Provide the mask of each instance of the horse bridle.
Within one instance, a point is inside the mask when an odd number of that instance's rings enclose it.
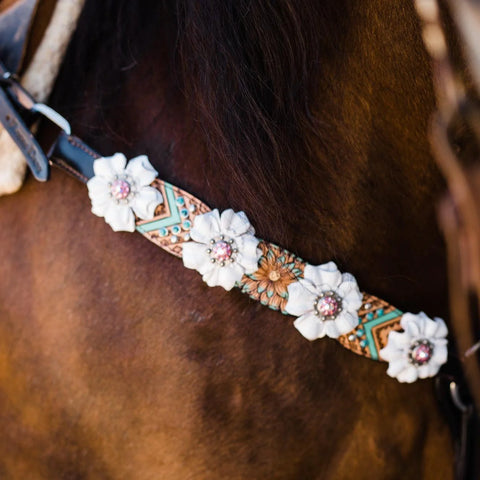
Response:
[[[470,0],[448,0],[447,11],[442,12],[436,0],[416,0],[417,11],[422,22],[422,31],[425,46],[432,60],[434,85],[437,99],[437,110],[432,116],[430,139],[435,159],[447,181],[449,192],[439,206],[439,221],[446,237],[448,260],[451,322],[461,362],[461,371],[443,372],[437,379],[437,388],[456,442],[456,478],[480,478],[480,461],[478,457],[480,424],[473,404],[480,410],[480,373],[478,331],[478,306],[480,298],[480,260],[479,256],[480,236],[479,167],[465,165],[461,150],[456,143],[455,133],[459,125],[466,128],[470,134],[469,140],[480,147],[480,107],[475,90],[480,93],[480,5]],[[463,47],[463,52],[476,88],[467,85],[468,79],[465,72],[459,71],[460,66],[454,64],[442,22],[442,14],[450,14]],[[468,389],[463,384],[462,376],[466,378]]]
[[[144,189],[159,201],[155,205],[151,204],[152,218],[141,219],[136,215],[134,229],[174,256],[184,257],[185,266],[199,270],[208,284],[218,285],[230,262],[243,268],[242,276],[234,282],[242,291],[271,309],[298,316],[297,322],[304,317],[310,319],[308,327],[297,327],[303,335],[334,336],[329,333],[311,333],[314,323],[319,329],[325,325],[338,330],[337,340],[345,347],[360,355],[376,360],[389,360],[391,371],[400,354],[396,342],[400,335],[409,336],[410,346],[401,354],[406,356],[402,371],[415,372],[415,378],[427,376],[425,367],[432,362],[433,355],[442,348],[444,336],[441,320],[432,321],[425,316],[405,314],[387,302],[369,294],[361,294],[357,305],[355,281],[349,274],[341,274],[331,263],[315,267],[279,246],[256,238],[245,214],[227,211],[221,216],[192,195],[158,178],[152,178],[148,185],[142,185],[132,172],[139,172],[147,178],[153,167],[142,157],[132,159],[130,172],[123,156],[102,157],[80,139],[72,134],[69,123],[59,114],[46,105],[38,103],[22,86],[14,73],[18,68],[18,55],[4,55],[10,50],[3,44],[0,53],[8,65],[0,64],[0,121],[24,154],[32,174],[39,182],[48,180],[51,166],[56,166],[88,185],[95,210],[96,194],[102,181],[108,185],[110,199],[119,207],[134,205],[131,195],[136,184],[139,197]],[[460,374],[442,371],[437,378],[439,389],[449,393],[443,397],[457,442],[456,479],[473,478],[475,412],[472,404],[468,402]],[[473,209],[475,196],[470,184],[469,202],[458,201],[458,174],[452,172],[447,132],[453,109],[450,104],[441,107],[434,128],[434,146],[440,166],[446,175],[452,192],[452,200],[442,208],[442,224],[447,234],[450,257],[462,255],[457,246],[464,225],[452,220],[451,209],[452,201],[464,218],[480,220]],[[458,276],[457,263],[453,262],[451,270],[452,286],[452,304],[458,307],[452,314],[460,350],[464,351],[475,343],[465,327],[466,293],[456,288]],[[418,0],[418,10],[425,22],[426,42],[435,64],[441,65],[442,73],[447,63],[446,49],[439,56],[434,41],[428,39],[429,28],[441,25],[434,0]],[[48,149],[42,149],[31,133],[30,126],[43,116],[61,130]],[[199,252],[199,248],[193,249],[192,244],[199,244],[212,264],[209,268],[195,257],[185,260],[184,250]],[[348,332],[336,325],[350,310],[355,312],[357,325]],[[473,392],[478,392],[478,371],[469,364],[464,370]],[[248,254],[254,255],[256,268],[248,267],[242,245],[253,242],[250,237],[255,239],[255,256],[251,247]],[[473,228],[474,238],[480,242],[480,227],[474,221],[465,223]],[[307,297],[315,300],[303,313],[299,305]],[[201,240],[205,235],[206,224],[216,226],[210,231],[209,244]],[[469,286],[480,287],[478,276],[470,276]],[[397,374],[401,381],[412,381],[412,376]],[[430,337],[422,329],[437,329],[437,333]],[[114,165],[116,169],[111,179],[105,172]],[[437,92],[446,87],[437,83]]]

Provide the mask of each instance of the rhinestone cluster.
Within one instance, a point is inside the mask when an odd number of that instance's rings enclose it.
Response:
[[[114,180],[108,184],[109,188],[109,192],[110,196],[114,199],[115,203],[120,204],[128,204],[128,198],[131,196],[135,196],[135,185],[134,181],[127,176],[115,176]]]
[[[319,316],[321,320],[334,320],[337,316],[342,310],[342,298],[332,291],[328,291],[326,292],[322,292],[316,299],[314,303],[314,309],[315,315]]]
[[[408,355],[409,362],[414,365],[419,366],[423,365],[429,362],[432,356],[434,351],[434,347],[432,343],[426,339],[416,340],[410,347]]]
[[[226,238],[224,235],[221,235],[217,238],[212,238],[210,241],[210,247],[205,251],[210,257],[210,262],[213,264],[217,264],[223,268],[228,262],[233,263],[238,252],[238,250],[233,239]]]

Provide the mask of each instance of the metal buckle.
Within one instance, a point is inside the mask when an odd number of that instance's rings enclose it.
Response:
[[[0,122],[16,144],[23,154],[30,169],[35,178],[40,181],[44,181],[48,180],[49,174],[49,165],[47,157],[22,117],[21,112],[22,108],[26,112],[36,112],[34,108],[38,105],[33,98],[19,83],[16,77],[5,69],[0,61]],[[60,123],[60,128],[69,128],[68,122],[62,124],[61,120],[53,115],[47,110],[37,107],[39,113],[44,115],[56,123]]]
[[[46,118],[63,130],[67,135],[71,136],[71,127],[68,121],[61,115],[56,111],[47,105],[40,103],[35,103],[31,110],[39,113]]]
[[[17,76],[8,71],[4,71],[0,79],[2,81],[6,84],[9,94],[13,96],[16,102],[28,111],[41,113],[40,114],[49,120],[63,130],[67,135],[71,135],[71,127],[69,123],[65,118],[52,108],[45,104],[36,102],[30,94],[19,82]]]

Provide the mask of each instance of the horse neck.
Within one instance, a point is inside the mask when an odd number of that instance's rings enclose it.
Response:
[[[279,51],[269,37],[255,52],[264,51],[279,62],[279,70],[267,71],[265,58],[256,63],[248,45],[242,45],[248,31],[265,31],[270,19],[253,15],[231,19],[231,5],[211,3],[211,13],[205,5],[206,17],[191,28],[189,15],[200,14],[187,0],[175,3],[129,6],[128,2],[102,7],[87,2],[86,11],[70,56],[75,60],[65,69],[53,103],[62,108],[68,95],[73,126],[100,151],[110,153],[119,150],[132,155],[146,152],[163,178],[186,189],[214,207],[245,210],[261,237],[282,244],[314,264],[333,260],[356,275],[362,286],[413,312],[421,308],[440,314],[446,310],[442,244],[435,223],[434,200],[442,185],[430,155],[427,140],[428,117],[433,107],[428,61],[423,50],[413,7],[374,0],[367,2],[327,2],[303,15],[298,11],[280,25],[311,19],[297,45],[287,28],[278,32]],[[286,45],[295,53],[304,47],[307,76],[292,73],[297,61],[282,61]],[[222,56],[208,44],[226,45],[225,35],[238,34],[239,42]],[[258,83],[240,82],[230,83],[232,74],[261,78]],[[245,72],[234,63],[248,61],[256,71]],[[86,93],[72,100],[72,86]],[[296,80],[307,93],[294,93]],[[230,62],[219,75],[212,66],[222,69],[221,62]],[[283,93],[285,98],[275,99],[270,91]],[[179,35],[175,24],[185,22]],[[291,79],[282,83],[276,76]],[[273,35],[272,26],[265,36]],[[215,20],[215,11],[223,18]],[[97,23],[88,22],[95,16]]]

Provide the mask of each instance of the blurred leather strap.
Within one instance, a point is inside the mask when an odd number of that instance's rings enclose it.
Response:
[[[48,154],[49,159],[52,164],[68,173],[84,183],[90,178],[94,176],[93,165],[95,159],[101,156],[79,138],[72,135],[68,135],[62,131],[58,136],[55,142],[51,148]]]
[[[27,47],[37,11],[41,2],[38,0],[16,0],[14,1],[4,0],[0,2],[0,57],[8,70],[17,74],[20,70],[27,51]]]
[[[416,0],[416,7],[423,24],[422,31],[425,46],[432,60],[434,86],[437,99],[437,110],[432,119],[430,138],[435,159],[447,182],[448,192],[439,207],[439,222],[446,239],[448,260],[450,309],[450,324],[458,351],[458,362],[450,362],[450,372],[446,372],[437,378],[436,383],[439,399],[452,433],[455,449],[455,480],[480,479],[480,425],[478,413],[480,409],[480,356],[476,346],[479,341],[480,321],[478,314],[480,310],[480,167],[477,160],[480,149],[480,109],[475,94],[468,86],[468,77],[453,61],[442,22],[442,13],[436,0]],[[452,17],[458,38],[467,53],[467,63],[475,84],[480,88],[480,4],[469,0],[448,0],[448,14]],[[468,133],[468,142],[473,149],[475,158],[463,158],[470,154],[454,145],[457,125]]]

